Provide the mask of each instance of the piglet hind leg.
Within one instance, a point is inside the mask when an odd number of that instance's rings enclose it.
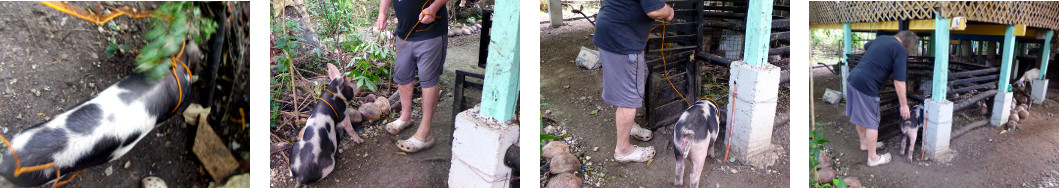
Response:
[[[677,186],[682,186],[683,184],[684,161],[684,159],[682,154],[677,147],[679,146],[674,146],[673,148],[675,159],[674,164],[675,162],[675,174],[674,185]]]
[[[699,187],[699,185],[709,149],[710,141],[702,141],[700,142],[693,142],[694,146],[690,147],[693,149],[689,152],[693,165],[692,173],[690,179],[690,187]]]
[[[913,161],[913,157],[914,153],[913,151],[915,147],[914,147],[916,142],[918,129],[912,129],[908,135],[910,142],[908,143],[907,156],[908,159],[910,163]]]

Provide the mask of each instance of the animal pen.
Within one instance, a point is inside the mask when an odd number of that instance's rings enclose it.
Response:
[[[852,32],[874,33],[878,35],[892,35],[901,30],[915,31],[922,39],[916,51],[910,52],[908,66],[909,106],[922,102],[927,110],[927,123],[922,136],[927,156],[932,157],[945,156],[949,149],[950,140],[971,129],[987,124],[999,126],[1008,122],[1009,110],[1013,103],[1022,104],[1030,102],[1040,104],[1044,100],[1048,81],[1046,77],[1049,62],[1054,51],[1054,30],[1059,29],[1059,2],[810,2],[810,29],[842,29],[844,48],[842,67],[843,94],[845,91],[845,81],[849,71],[859,63],[863,54],[853,54]],[[898,134],[899,115],[896,95],[891,84],[885,84],[880,93],[881,120],[880,125],[880,139],[884,139]],[[961,130],[952,133],[954,119],[969,117],[952,115],[965,110],[980,109],[966,112],[990,118],[975,121]],[[1016,77],[1032,83],[1032,87],[1028,93],[1013,87]],[[1039,69],[1039,75],[1020,75],[1033,68]]]
[[[702,76],[701,63],[710,63],[725,67],[744,58],[744,41],[749,40],[746,33],[752,25],[748,24],[749,18],[770,17],[768,23],[756,23],[764,28],[768,35],[748,35],[755,39],[763,39],[768,46],[762,51],[769,56],[768,63],[784,68],[781,84],[789,81],[787,72],[789,61],[789,1],[774,1],[768,5],[762,5],[764,1],[753,1],[754,6],[767,7],[773,13],[768,16],[755,15],[748,17],[749,5],[753,2],[744,0],[713,1],[687,0],[684,1],[667,1],[675,11],[674,21],[658,27],[649,35],[645,55],[645,59],[649,68],[649,75],[645,89],[646,128],[653,130],[675,123],[683,110],[689,107],[688,102],[692,103],[702,97]]]

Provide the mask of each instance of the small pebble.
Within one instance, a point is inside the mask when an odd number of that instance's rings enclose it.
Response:
[[[113,173],[113,169],[112,166],[108,166],[108,167],[109,168],[105,169],[104,174],[107,176],[111,175]]]
[[[737,170],[733,168],[734,169],[730,169],[730,172],[734,174],[739,172]]]
[[[142,183],[144,188],[167,188],[167,186],[163,180],[161,178],[153,176],[143,178]]]
[[[131,161],[127,161],[124,166],[125,169],[128,169],[131,165]]]

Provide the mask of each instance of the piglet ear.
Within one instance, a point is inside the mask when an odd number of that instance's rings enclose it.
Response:
[[[337,67],[334,65],[329,63],[327,64],[328,68],[327,73],[328,73],[329,79],[333,79],[337,78],[341,76],[340,74],[341,74]]]

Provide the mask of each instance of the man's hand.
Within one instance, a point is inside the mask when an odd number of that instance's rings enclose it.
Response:
[[[374,31],[381,32],[385,30],[387,26],[385,18],[379,18],[375,24]]]
[[[419,22],[424,24],[428,24],[434,22],[437,17],[436,14],[438,10],[438,8],[434,6],[430,6],[422,10],[422,11],[419,18]]]
[[[651,18],[656,20],[671,21],[674,17],[674,12],[672,8],[668,5],[665,5],[663,8],[653,11],[647,13],[647,15]]]
[[[900,108],[900,113],[903,121],[904,120],[909,120],[910,118],[910,111],[908,106],[906,105],[902,105]]]

